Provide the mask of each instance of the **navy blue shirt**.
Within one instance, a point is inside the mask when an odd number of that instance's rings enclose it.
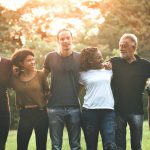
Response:
[[[143,103],[142,99],[146,82],[147,80],[150,76],[150,62],[141,58],[137,56],[136,57],[136,61],[129,63],[125,60],[119,57],[115,57],[111,59],[112,65],[113,74],[112,81],[112,88],[114,96],[115,102],[115,109],[117,112],[124,113],[143,114]]]
[[[51,84],[50,91],[51,95],[49,98],[48,106],[51,107],[68,106],[79,107],[78,95],[79,85],[79,81],[78,83],[79,77],[80,59],[80,54],[76,52],[74,52],[70,55],[66,57],[64,57],[60,55],[56,52],[50,52],[46,57],[44,65],[45,68],[50,71],[51,75]]]

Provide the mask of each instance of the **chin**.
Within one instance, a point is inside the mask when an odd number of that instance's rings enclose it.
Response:
[[[65,51],[67,51],[71,50],[70,46],[69,48],[64,48]]]
[[[120,54],[120,57],[124,59],[126,58],[126,55],[122,54]]]

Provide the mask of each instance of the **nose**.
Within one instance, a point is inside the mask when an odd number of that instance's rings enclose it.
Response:
[[[66,39],[64,39],[64,42],[68,42],[68,40]]]
[[[35,65],[33,64],[35,64],[35,60],[33,59],[31,62],[31,64]]]

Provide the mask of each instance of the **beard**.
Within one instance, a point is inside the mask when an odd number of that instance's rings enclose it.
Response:
[[[124,54],[120,53],[120,57],[124,59],[127,59],[127,54]]]

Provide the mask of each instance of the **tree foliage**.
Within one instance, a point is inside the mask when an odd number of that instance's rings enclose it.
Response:
[[[150,33],[148,32],[150,28],[150,2],[147,0],[108,0],[101,0],[73,1],[69,0],[57,1],[59,0],[52,1],[46,0],[42,1],[32,0],[26,3],[23,7],[15,11],[9,10],[1,6],[0,9],[1,14],[0,23],[0,31],[2,31],[0,35],[2,44],[5,49],[11,49],[15,47],[29,46],[25,44],[26,40],[34,41],[37,36],[49,43],[55,41],[55,35],[57,30],[61,28],[66,27],[70,28],[74,31],[75,35],[75,43],[81,43],[85,46],[96,46],[101,48],[107,51],[111,51],[118,47],[118,41],[121,35],[126,32],[130,32],[136,34],[139,39],[139,50],[142,51],[149,50],[150,45],[148,41],[150,37]],[[55,34],[53,30],[55,26]],[[3,49],[3,47],[0,48]]]

